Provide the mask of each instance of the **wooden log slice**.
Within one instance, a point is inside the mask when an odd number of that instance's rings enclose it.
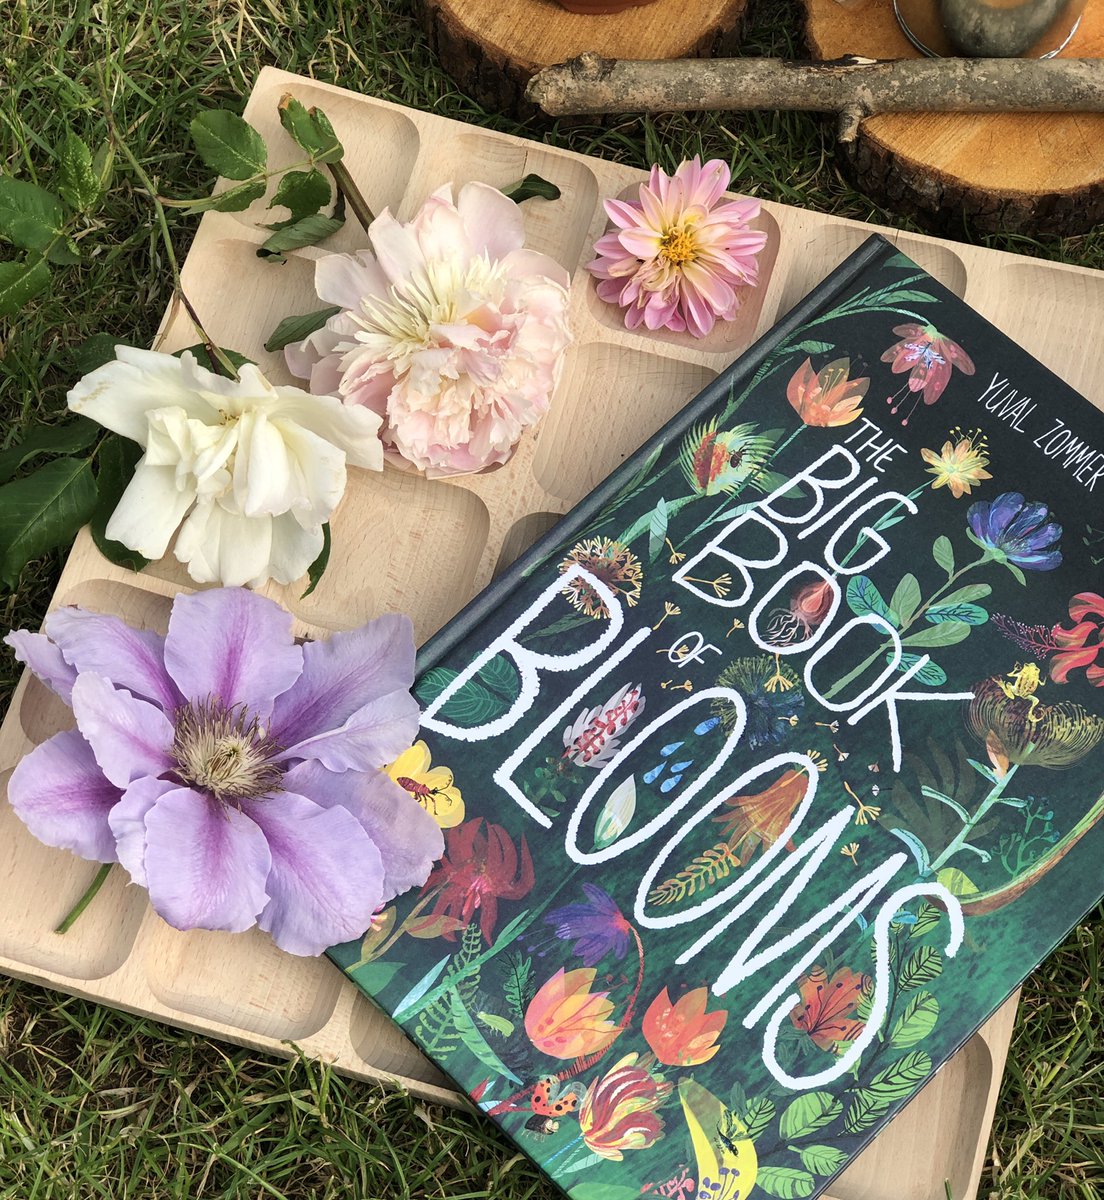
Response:
[[[964,225],[979,233],[999,232],[1037,235],[1082,233],[1104,219],[1104,115],[1092,114],[889,114],[864,119],[857,139],[842,150],[849,173],[860,190],[888,208],[913,217],[936,232],[961,232]],[[812,58],[828,61],[850,54],[883,59],[920,56],[896,24],[892,0],[864,0],[846,7],[834,0],[802,0],[806,13],[806,36]],[[1076,34],[1062,56],[1076,58],[1104,58],[1104,4],[1089,3]]]
[[[645,59],[697,57],[734,53],[748,0],[658,0],[617,13],[599,15],[569,12],[554,0],[418,0],[421,20],[442,66],[463,90],[493,112],[510,112],[526,118],[540,111],[523,97],[527,82],[539,70],[592,49],[605,57]]]

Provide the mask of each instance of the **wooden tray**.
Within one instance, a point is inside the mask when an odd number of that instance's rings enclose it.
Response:
[[[738,319],[698,342],[685,335],[629,333],[616,310],[599,302],[583,266],[606,222],[599,200],[631,191],[643,176],[639,171],[462,125],[266,68],[245,112],[283,155],[275,104],[285,90],[326,109],[348,151],[346,162],[371,204],[409,218],[429,191],[447,180],[507,185],[532,170],[556,182],[564,194],[558,203],[530,201],[523,206],[529,242],[572,271],[571,315],[576,338],[551,413],[506,466],[487,474],[433,482],[389,469],[381,474],[354,471],[334,526],[335,555],[316,593],[301,600],[301,585],[268,590],[295,614],[299,634],[313,634],[351,626],[387,609],[409,611],[423,640],[747,346],[876,227],[767,203],[759,224],[768,233],[760,287],[748,295]],[[115,874],[72,931],[61,938],[49,932],[90,882],[95,866],[34,842],[5,803],[0,814],[0,971],[277,1054],[287,1054],[289,1042],[357,1077],[392,1080],[433,1101],[458,1102],[446,1081],[328,961],[285,956],[266,936],[175,932],[149,910],[144,893]],[[834,1186],[836,1200],[942,1200],[947,1179],[956,1200],[976,1194],[1015,1010],[1008,1003]],[[1086,314],[1104,309],[1104,275],[884,229],[899,247],[1097,403],[1104,371],[1104,345],[1084,335]],[[276,379],[290,381],[280,356],[264,353],[262,343],[280,317],[317,308],[311,281],[316,250],[301,251],[279,268],[256,258],[263,201],[246,214],[206,214],[184,268],[185,286],[215,339],[255,358]],[[171,597],[190,582],[171,556],[135,576],[105,562],[82,532],[61,577],[53,604],[78,603],[163,630]],[[22,679],[0,734],[0,780],[33,745],[72,723],[67,709],[34,679]],[[185,322],[168,321],[161,342],[170,350],[195,340]],[[364,237],[351,220],[329,250],[361,247]],[[601,438],[575,436],[600,425]]]

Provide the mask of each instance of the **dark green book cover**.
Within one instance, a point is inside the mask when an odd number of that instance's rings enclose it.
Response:
[[[1104,643],[1104,416],[885,241],[874,237],[423,649],[416,692],[423,706],[422,740],[390,770],[446,827],[446,853],[423,889],[388,906],[362,941],[335,948],[330,955],[575,1200],[628,1200],[641,1194],[720,1200],[816,1196],[1101,896]]]

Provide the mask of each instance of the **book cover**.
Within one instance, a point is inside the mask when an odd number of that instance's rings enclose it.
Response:
[[[882,239],[874,237],[425,646],[420,659],[421,740],[389,770],[446,828],[446,852],[423,889],[388,906],[361,941],[334,948],[330,955],[573,1200],[628,1200],[641,1194],[718,1200],[817,1196],[1101,896],[1104,645],[1104,415]]]

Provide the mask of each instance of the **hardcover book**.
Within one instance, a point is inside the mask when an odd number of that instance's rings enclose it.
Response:
[[[330,955],[573,1200],[626,1200],[643,1195],[722,1200],[816,1196],[1003,1001],[1103,892],[1104,662],[1104,416],[880,237],[871,239],[422,649],[416,692],[423,706],[422,739],[389,770],[445,827],[446,852],[424,887],[384,909],[361,941],[333,948]]]

